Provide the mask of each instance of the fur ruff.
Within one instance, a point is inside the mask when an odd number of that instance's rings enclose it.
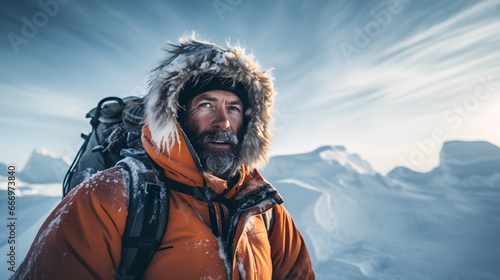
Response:
[[[275,92],[273,86],[273,79],[270,74],[270,70],[265,71],[260,69],[260,65],[255,61],[253,55],[246,55],[244,49],[238,46],[232,46],[227,42],[227,50],[205,41],[198,41],[192,35],[181,38],[178,44],[170,44],[171,49],[166,50],[171,54],[153,72],[150,82],[150,89],[148,94],[145,98],[146,102],[146,120],[152,135],[152,140],[158,150],[170,154],[172,148],[176,142],[180,143],[180,136],[177,129],[178,123],[177,119],[179,107],[179,93],[189,79],[198,83],[202,74],[208,74],[231,79],[237,83],[242,83],[248,93],[249,108],[244,114],[250,117],[241,145],[241,149],[237,166],[245,166],[250,171],[260,168],[266,163],[272,140],[271,130],[272,122],[272,108]]]

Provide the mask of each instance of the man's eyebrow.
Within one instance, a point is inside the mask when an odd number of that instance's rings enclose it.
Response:
[[[238,105],[243,106],[242,102],[239,100],[236,100],[228,102],[229,105]]]
[[[215,98],[207,96],[200,96],[200,97],[198,101],[198,102],[203,101],[210,101],[214,102],[217,101],[217,98]]]
[[[199,100],[197,102],[209,101],[214,102],[218,101],[218,99],[213,97],[205,96],[200,96]],[[234,100],[227,103],[230,105],[238,105],[243,106],[243,103],[238,99],[239,100]]]

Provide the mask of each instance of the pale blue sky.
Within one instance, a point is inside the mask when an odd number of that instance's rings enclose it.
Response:
[[[203,38],[223,46],[226,40],[246,46],[265,68],[274,67],[275,86],[277,90],[274,154],[289,154],[310,151],[321,145],[343,145],[369,161],[377,171],[384,173],[401,164],[423,172],[438,164],[438,152],[444,140],[486,140],[500,147],[500,1],[361,1],[252,1],[248,0],[192,1],[101,1],[66,0],[12,1],[1,2],[0,78],[1,112],[0,162],[12,163],[22,168],[34,148],[44,148],[60,156],[73,157],[82,141],[79,134],[91,130],[84,114],[103,97],[113,95],[124,97],[144,94],[144,85],[150,71],[164,55],[161,50],[167,41],[175,42],[179,37],[194,30]],[[53,3],[45,9],[38,3]]]

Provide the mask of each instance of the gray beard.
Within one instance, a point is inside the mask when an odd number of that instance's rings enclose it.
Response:
[[[200,160],[202,161],[202,164],[207,172],[215,176],[226,180],[233,171],[237,162],[236,161],[238,156],[234,153],[220,153],[202,152],[200,156]]]
[[[194,148],[199,157],[204,170],[215,176],[226,180],[236,168],[239,153],[238,138],[234,132],[217,130],[215,131],[209,131],[201,133],[195,141],[190,140],[194,144]],[[215,140],[220,140],[224,141],[230,145],[229,150],[214,148],[208,145]]]

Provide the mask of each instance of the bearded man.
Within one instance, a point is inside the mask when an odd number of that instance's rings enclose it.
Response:
[[[168,223],[160,244],[144,272],[141,279],[315,279],[306,245],[283,204],[283,200],[274,187],[264,180],[257,170],[266,162],[271,142],[271,113],[274,95],[272,79],[242,48],[230,46],[226,49],[187,36],[169,49],[169,57],[153,71],[149,92],[145,99],[145,123],[142,129],[142,147],[146,155],[164,172],[168,192],[169,208]],[[129,204],[129,186],[136,178],[119,165],[94,176],[71,191],[49,217],[40,230],[24,262],[13,279],[110,279],[117,277],[122,259],[122,238],[125,234]],[[272,227],[265,217],[265,213],[272,213]],[[200,199],[199,193],[205,194],[204,199]],[[139,169],[145,167],[136,162]],[[134,162],[126,157],[125,162]]]

